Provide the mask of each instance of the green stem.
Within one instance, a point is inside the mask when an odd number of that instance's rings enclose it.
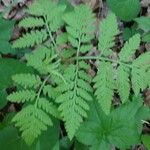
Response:
[[[130,68],[132,68],[132,66],[133,65],[129,64],[115,60],[107,58],[100,56],[86,56],[82,57],[77,57],[74,59],[81,60],[89,60],[87,59],[93,60],[91,59],[95,60],[99,60],[97,59],[107,61],[114,63],[119,64],[126,66]]]
[[[76,93],[77,83],[78,74],[79,68],[79,59],[76,60],[76,65],[75,78],[75,82],[74,89],[74,93]],[[81,44],[80,38],[79,37],[79,42],[77,50],[76,57],[79,57],[80,48]]]
[[[37,108],[38,102],[39,99],[42,91],[47,81],[50,77],[50,75],[48,75],[45,79],[41,85],[37,94],[35,105],[36,109]]]
[[[57,48],[57,46],[55,41],[52,35],[52,33],[47,21],[46,17],[44,15],[45,25],[47,30],[50,38],[55,48]]]

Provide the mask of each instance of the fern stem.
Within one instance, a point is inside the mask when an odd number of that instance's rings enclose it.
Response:
[[[75,93],[76,93],[77,85],[77,81],[78,77],[79,65],[78,67],[79,63],[79,59],[77,59],[76,62],[76,66],[75,79],[74,92]],[[79,57],[79,53],[81,44],[80,38],[79,37],[79,41],[77,50],[76,57]]]
[[[74,59],[81,60],[86,60],[91,59],[95,60],[100,59],[98,60],[108,61],[114,63],[123,65],[129,67],[127,68],[132,68],[132,66],[133,65],[129,64],[115,60],[103,57],[97,56],[85,56],[83,57],[77,57]]]
[[[38,92],[37,95],[35,105],[36,109],[37,108],[39,97],[40,99],[40,95],[47,81],[50,77],[50,75],[48,75],[45,79],[40,87]]]
[[[44,16],[45,25],[48,32],[50,38],[55,48],[57,48],[56,42],[55,41],[52,35],[52,33],[47,21],[46,17]]]

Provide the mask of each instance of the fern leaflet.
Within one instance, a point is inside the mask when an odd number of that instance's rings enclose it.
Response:
[[[69,65],[64,73],[64,76],[67,82],[67,84],[62,83],[58,84],[58,88],[61,93],[59,97],[56,100],[57,103],[60,103],[59,110],[64,121],[65,121],[65,126],[69,137],[71,140],[74,136],[82,121],[83,122],[83,117],[87,117],[87,112],[85,111],[89,110],[88,101],[92,101],[92,97],[90,93],[92,93],[92,89],[89,82],[87,80],[88,78],[86,74],[86,70],[87,64],[83,62],[82,63],[78,60],[76,60],[74,65]],[[95,20],[93,15],[92,12],[89,7],[82,5],[78,6],[80,7],[76,7],[74,11],[69,13],[65,15],[64,19],[67,24],[67,27],[66,27],[68,35],[68,39],[71,44],[73,48],[77,50],[76,54],[77,58],[80,54],[80,53],[84,53],[91,49],[88,48],[93,37],[94,28],[93,27]]]
[[[26,28],[30,28],[31,30],[31,32],[26,32],[23,36],[18,39],[13,43],[13,47],[17,48],[21,48],[32,47],[35,45],[38,45],[50,39],[51,43],[56,49],[56,43],[53,36],[53,33],[60,29],[60,28],[63,24],[64,23],[62,17],[64,11],[66,7],[65,5],[59,6],[61,5],[57,5],[57,3],[50,0],[51,1],[45,0],[37,0],[28,8],[26,12],[30,15],[24,18],[24,19],[20,21],[19,26]]]
[[[100,105],[103,111],[107,114],[109,114],[110,113],[111,103],[113,96],[114,91],[113,91],[115,88],[115,84],[113,80],[114,80],[113,77],[113,69],[111,63],[107,62],[101,62],[101,66],[100,64],[99,69],[97,75],[94,79],[93,81],[95,82],[94,88],[96,89],[95,94]]]
[[[110,48],[112,48],[115,44],[114,40],[116,35],[120,33],[119,32],[117,22],[116,16],[112,13],[109,13],[106,19],[101,22],[100,25],[99,36],[99,40],[98,49],[100,50],[101,54],[102,55],[107,56],[111,53]]]

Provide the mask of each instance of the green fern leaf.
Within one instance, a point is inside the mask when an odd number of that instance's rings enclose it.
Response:
[[[33,47],[36,43],[37,45],[42,43],[43,41],[47,39],[48,36],[46,31],[44,30],[35,30],[37,31],[32,31],[29,33],[24,34],[23,36],[18,39],[13,43],[13,47],[16,48],[20,48]]]
[[[81,5],[77,7],[76,6],[74,12],[71,12],[65,15],[64,18],[65,22],[69,25],[67,27],[67,31],[70,35],[71,36],[76,39],[77,38],[81,36],[82,35],[81,41],[83,40],[84,43],[84,38],[90,39],[89,40],[89,41],[94,37],[93,33],[95,30],[94,22],[95,22],[94,14],[93,14],[91,9],[89,9],[91,8],[85,5]]]
[[[44,26],[44,22],[42,18],[31,17],[27,17],[25,18],[19,22],[19,26],[21,27],[28,28],[32,28]]]
[[[42,74],[46,74],[49,73],[54,74],[58,76],[62,76],[59,73],[58,69],[60,62],[60,60],[54,61],[57,57],[57,55],[52,55],[52,53],[51,49],[45,48],[47,47],[41,46],[43,47],[40,47],[35,51],[29,54],[26,54],[25,56],[27,60],[27,65],[31,66],[35,69],[40,73]]]
[[[48,99],[43,98],[39,98],[38,104],[38,108],[39,108],[45,111],[49,114],[52,115],[57,118],[60,118],[60,115],[58,111],[56,106],[52,103],[47,100]]]
[[[81,5],[77,7],[74,8],[76,9],[72,12],[70,12],[64,16],[64,19],[68,26],[66,27],[68,35],[68,39],[72,46],[77,48],[79,44],[78,41],[79,39],[82,44],[81,49],[80,47],[80,52],[84,53],[90,50],[92,46],[91,45],[90,41],[92,40],[94,36],[95,26],[94,27],[95,20],[94,15],[89,7],[85,5]]]
[[[43,89],[44,96],[45,95],[46,95],[51,99],[56,99],[58,95],[58,91],[50,85],[46,85]]]
[[[52,1],[46,0],[37,0],[30,6],[26,12],[29,13],[29,16],[20,21],[19,26],[26,28],[31,28],[31,30],[30,32],[26,31],[26,33],[21,36],[23,37],[21,37],[14,42],[13,45],[14,48],[21,48],[32,47],[36,45],[38,45],[44,42],[49,38],[51,42],[50,41],[50,45],[56,48],[57,45],[55,41],[55,37],[53,36],[53,32],[55,32],[59,29],[60,29],[64,22],[62,18],[64,11],[66,7],[65,5],[57,5],[57,3]]]
[[[128,100],[130,92],[130,87],[129,72],[130,70],[122,65],[118,67],[117,72],[117,88],[122,102],[124,103]]]
[[[138,58],[133,61],[133,66],[136,67],[141,67],[146,66],[144,67],[149,67],[150,61],[150,51],[149,51],[147,52],[146,52],[138,57]]]
[[[47,126],[51,126],[52,124],[52,122],[48,115],[40,109],[37,108],[32,105],[30,105],[26,107],[21,111],[13,118],[13,122],[15,122],[17,127],[19,127],[21,132],[22,131],[23,131],[22,134],[23,139],[25,139],[26,143],[30,145],[31,145],[36,138],[41,134],[41,131],[43,131],[47,130]]]
[[[112,13],[109,13],[107,17],[102,21],[100,22],[99,33],[99,40],[98,49],[100,50],[101,54],[102,55],[103,55],[107,56],[110,52],[110,48],[112,48],[115,44],[114,40],[116,35],[119,34],[118,26],[117,24],[117,20],[116,16]]]
[[[140,36],[141,35],[137,34],[135,35],[129,39],[129,41],[125,43],[124,47],[122,48],[120,53],[119,54],[120,60],[123,61],[127,62],[133,60],[133,55],[139,47],[140,43]]]
[[[90,69],[89,63],[88,65],[85,61],[80,61],[79,64],[78,64],[81,69],[85,69],[86,70]]]
[[[141,69],[137,68],[133,68],[131,73],[132,77],[131,78],[132,84],[132,88],[136,96],[138,96],[141,90],[142,90],[146,89],[148,85],[148,81],[147,74],[145,70],[146,69],[139,68]]]
[[[14,102],[20,103],[21,102],[31,101],[35,100],[36,94],[34,91],[30,90],[23,90],[21,91],[15,92],[9,95],[7,98],[9,101]]]
[[[57,5],[57,3],[52,1],[44,0],[38,0],[32,5],[31,5],[27,11],[30,14],[36,16],[43,16],[44,19],[46,23],[46,25],[52,33],[53,32],[54,32],[58,30],[63,24],[62,15],[63,17],[64,11],[66,7],[65,5]]]
[[[134,91],[134,92],[137,96],[140,92],[141,91],[145,89],[149,86],[149,78],[150,62],[150,52],[147,52],[141,55],[136,59],[133,61],[132,66],[132,87]]]
[[[83,117],[87,117],[86,111],[89,110],[89,107],[87,102],[92,100],[93,99],[90,94],[92,91],[92,90],[89,83],[79,77],[78,75],[80,71],[79,70],[76,75],[76,70],[76,66],[74,65],[70,65],[65,71],[64,77],[65,77],[68,84],[61,83],[63,84],[63,86],[59,85],[60,91],[63,92],[56,100],[57,103],[60,103],[59,110],[60,111],[64,121],[65,121],[65,126],[68,133],[69,138],[72,139],[75,133],[79,127],[81,123],[82,121],[83,123]],[[83,87],[80,82],[82,79],[84,83],[88,88],[88,92],[86,88],[87,87]],[[82,71],[83,73],[83,70]]]
[[[24,87],[27,87],[32,88],[32,87],[36,88],[41,84],[41,80],[39,76],[38,75],[30,74],[17,74],[12,77],[12,78],[14,82]]]
[[[113,77],[113,69],[111,63],[107,62],[101,62],[100,67],[99,65],[99,69],[96,76],[93,81],[95,82],[94,88],[96,89],[95,93],[95,97],[96,96],[99,103],[103,111],[108,115],[110,113],[111,105],[114,91],[113,93],[114,88],[115,90],[115,85],[113,81],[114,80]]]

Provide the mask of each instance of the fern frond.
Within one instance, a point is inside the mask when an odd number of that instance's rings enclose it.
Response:
[[[85,61],[80,61],[78,65],[79,65],[80,68],[86,70],[90,69],[89,63],[88,65]]]
[[[60,5],[54,4],[54,8],[53,6],[51,10],[50,9],[51,13],[50,14],[48,10],[47,15],[47,20],[49,27],[49,28],[52,32],[56,32],[64,23],[63,18],[62,20],[64,13],[64,12],[66,8],[66,6],[64,5]]]
[[[31,33],[27,33],[25,34],[14,42],[13,45],[14,48],[20,48],[33,47],[36,43],[36,45],[40,44],[45,40],[46,40],[48,36],[46,31],[44,30],[37,30],[33,31],[29,32]]]
[[[103,111],[108,115],[110,112],[112,100],[114,92],[113,90],[115,89],[115,85],[113,79],[114,81],[113,74],[113,69],[111,63],[107,62],[101,62],[99,68],[99,69],[96,76],[95,77],[93,81],[95,82],[94,88],[96,89],[95,93],[95,97],[96,96],[99,103]]]
[[[39,76],[38,75],[30,74],[17,74],[13,76],[12,77],[13,81],[19,85],[20,85],[26,88],[27,87],[32,88],[32,87],[36,88],[37,87],[41,84],[41,80]]]
[[[48,2],[47,0],[39,0],[35,1],[30,7],[29,5],[29,8],[25,11],[31,15],[35,16],[39,16],[39,17],[44,15],[46,10],[48,9],[45,9],[49,6],[49,8],[52,4],[50,6],[48,5],[47,1]]]
[[[52,122],[48,115],[43,111],[40,109],[39,109],[32,105],[27,105],[22,111],[18,112],[14,118],[13,117],[13,122],[15,122],[17,127],[19,127],[22,132],[22,136],[25,140],[27,144],[31,145],[36,138],[41,134],[41,131],[43,131],[47,130],[47,126],[51,126],[52,124]]]
[[[57,5],[57,3],[52,1],[44,0],[38,0],[32,4],[27,11],[30,14],[36,16],[43,16],[43,17],[49,28],[52,32],[54,32],[63,25],[63,22],[62,17],[64,13],[64,11],[66,7],[65,5]]]
[[[92,91],[92,89],[88,80],[91,78],[87,75],[86,71],[88,67],[89,69],[89,65],[82,61],[80,61],[76,60],[74,65],[69,65],[66,70],[65,70],[63,75],[67,83],[67,84],[62,83],[62,82],[58,84],[57,91],[61,92],[60,96],[57,97],[56,102],[60,104],[58,109],[60,112],[63,119],[65,123],[65,127],[67,131],[69,138],[71,139],[74,137],[75,133],[83,121],[83,118],[87,117],[87,110],[89,109],[88,105],[88,101],[94,100],[93,99],[91,95]],[[77,50],[76,55],[78,57],[80,53],[84,53],[91,49],[92,46],[91,43],[92,38],[93,40],[95,28],[94,26],[95,20],[94,15],[89,7],[84,5],[80,5],[80,6],[75,7],[74,11],[67,13],[64,17],[64,19],[67,25],[66,29],[68,34],[68,39],[74,49]]]
[[[89,109],[88,105],[88,101],[90,101],[93,99],[91,95],[90,94],[92,91],[92,89],[87,81],[80,78],[79,75],[80,70],[79,69],[77,73],[76,66],[74,65],[70,65],[65,71],[64,77],[65,77],[68,84],[61,83],[59,86],[59,88],[62,93],[56,100],[57,103],[60,103],[59,110],[60,111],[64,121],[65,121],[65,126],[68,133],[69,138],[72,139],[76,131],[79,127],[82,121],[83,121],[83,117],[87,117],[87,113],[85,112]],[[81,82],[89,88],[87,89],[80,84],[81,80],[84,80]],[[81,68],[82,72],[84,71]],[[80,74],[82,74],[81,72]]]
[[[49,114],[52,115],[57,118],[60,118],[60,114],[57,109],[57,108],[54,104],[50,102],[46,99],[44,98],[40,98],[38,102],[38,108],[39,108],[45,111]]]
[[[118,26],[117,23],[117,19],[115,15],[116,14],[110,13],[109,13],[107,17],[102,21],[100,22],[99,31],[99,41],[98,48],[101,53],[101,55],[109,56],[108,55],[109,53],[111,48],[115,45],[115,41],[114,43],[115,37],[118,33],[119,34]]]
[[[79,39],[82,44],[82,45],[80,49],[80,52],[84,53],[90,50],[91,48],[92,47],[90,42],[91,40],[94,36],[95,26],[94,27],[95,20],[94,15],[89,7],[85,5],[81,5],[77,7],[76,6],[74,12],[71,12],[65,15],[64,18],[64,19],[68,26],[66,27],[67,31],[68,35],[69,34],[68,38],[69,42],[74,46],[72,47],[78,47],[78,41]]]
[[[43,93],[49,97],[51,99],[56,99],[56,98],[58,95],[59,94],[57,90],[50,85],[46,85],[45,87],[44,85],[43,92]]]
[[[81,70],[79,73],[79,78],[80,78],[86,81],[91,82],[92,80],[92,79],[86,72]]]
[[[51,42],[50,44],[54,46],[56,48],[57,44],[56,46],[55,37],[53,36],[53,32],[56,32],[64,23],[63,19],[62,18],[64,11],[66,7],[65,5],[57,5],[57,3],[50,0],[37,0],[30,6],[26,12],[30,14],[30,16],[25,18],[21,21],[20,20],[19,26],[26,28],[31,28],[31,30],[30,32],[26,31],[26,33],[21,36],[23,37],[21,37],[14,42],[13,45],[14,48],[21,48],[32,47],[36,45],[38,45],[44,42],[49,38]]]
[[[132,65],[135,67],[141,67],[146,66],[144,67],[149,67],[150,63],[150,51],[149,51],[147,52],[146,52],[138,57],[138,58],[134,60]]]
[[[85,53],[92,50],[92,45],[90,44],[85,44],[87,45],[82,45],[80,49],[81,54],[82,53]]]
[[[121,50],[119,54],[119,57],[121,61],[127,62],[133,60],[133,55],[139,47],[140,43],[140,34],[137,34],[135,35],[129,39],[130,40],[126,42],[124,46]]]
[[[26,54],[25,56],[27,60],[27,65],[31,66],[39,72],[39,73],[44,74],[51,73],[49,74],[54,74],[58,76],[59,76],[59,72],[58,69],[60,62],[59,58],[56,62],[55,60],[57,57],[57,55],[52,55],[52,50],[45,47],[40,47],[39,49],[29,54]]]
[[[130,70],[122,65],[120,65],[117,70],[117,86],[118,92],[120,96],[122,102],[124,103],[128,100],[130,92],[130,82],[129,78],[130,74],[129,75],[130,71]]]
[[[19,25],[20,27],[29,28],[41,27],[45,25],[43,24],[45,24],[43,19],[42,18],[32,17],[27,17],[25,18],[19,22]]]
[[[67,31],[72,37],[76,39],[77,38],[82,35],[83,37],[82,36],[81,41],[85,39],[83,38],[89,37],[89,39],[92,39],[93,37],[93,32],[95,31],[95,27],[94,25],[95,21],[94,14],[93,14],[91,9],[89,9],[91,8],[85,5],[81,5],[77,7],[76,6],[74,12],[71,12],[65,15],[64,18],[65,22],[68,24]],[[84,34],[86,35],[83,36],[83,34]]]
[[[36,94],[34,91],[30,90],[20,90],[22,91],[14,92],[7,97],[8,100],[12,102],[17,102],[18,103],[22,102],[31,101],[35,100]]]
[[[146,71],[144,67],[142,68],[138,69],[140,68],[132,68],[131,74],[132,88],[136,96],[138,96],[141,90],[143,90],[147,88],[148,84],[148,79]]]

